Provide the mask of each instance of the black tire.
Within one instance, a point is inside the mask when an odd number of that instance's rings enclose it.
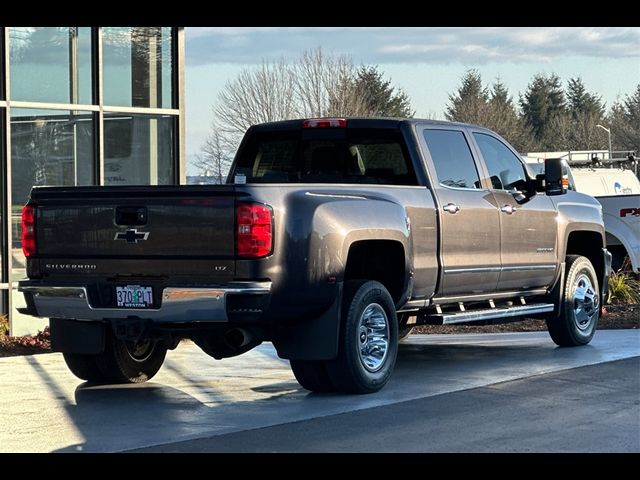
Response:
[[[598,279],[595,270],[587,257],[572,255],[566,257],[566,268],[565,283],[563,289],[562,303],[560,307],[560,315],[556,318],[547,318],[546,322],[550,336],[557,345],[565,347],[585,345],[589,343],[595,334],[600,310],[600,295]],[[585,291],[583,295],[576,296],[576,291]]]
[[[96,360],[97,355],[63,353],[64,360],[71,372],[78,378],[91,382],[98,383],[104,380],[104,376],[98,367]]]
[[[167,351],[166,347],[159,343],[152,340],[136,345],[128,344],[116,338],[113,334],[109,332],[106,340],[105,353],[96,356],[96,362],[105,380],[114,383],[142,383],[152,378],[158,371],[162,365]]]
[[[335,388],[327,372],[326,365],[327,361],[314,361],[290,360],[290,365],[296,379],[302,387],[313,392],[323,393],[335,391]]]
[[[395,365],[398,348],[398,325],[394,302],[385,287],[380,282],[360,280],[347,282],[344,290],[338,354],[337,359],[327,362],[327,371],[332,382],[337,390],[348,393],[372,393],[381,389],[388,381]],[[375,329],[369,329],[363,322],[371,326],[374,322],[378,323],[377,331],[381,331],[382,339],[386,335],[386,347],[382,358],[376,358],[382,348],[371,348],[368,352],[376,355],[362,355],[361,346],[364,341],[371,346],[371,335]],[[371,359],[373,363],[366,366],[364,357]]]

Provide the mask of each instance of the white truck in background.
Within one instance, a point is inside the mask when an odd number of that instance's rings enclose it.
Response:
[[[581,151],[579,152],[532,152],[522,157],[535,174],[543,173],[545,158],[563,158],[568,170],[569,188],[595,197],[602,206],[606,235],[607,248],[613,255],[612,267],[614,271],[620,269],[627,254],[634,272],[640,273],[640,181],[634,171],[639,166],[634,152],[612,152],[612,154],[626,154],[617,158],[605,151]]]

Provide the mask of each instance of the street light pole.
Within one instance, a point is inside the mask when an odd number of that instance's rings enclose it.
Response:
[[[598,124],[595,126],[604,130],[608,133],[609,155],[609,160],[611,160],[612,156],[612,150],[611,137],[611,133],[610,128],[605,127],[599,124]]]

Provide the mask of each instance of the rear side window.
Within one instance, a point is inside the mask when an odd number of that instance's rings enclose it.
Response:
[[[235,173],[245,174],[248,183],[345,183],[368,184],[417,185],[416,176],[405,147],[403,137],[399,131],[387,129],[339,129],[322,131],[263,132],[254,134],[239,153]]]
[[[480,187],[479,177],[469,146],[462,132],[458,131],[437,129],[431,130],[424,130],[424,135],[440,184],[450,187],[475,189]]]

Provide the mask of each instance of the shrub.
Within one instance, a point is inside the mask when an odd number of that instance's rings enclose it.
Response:
[[[632,273],[627,273],[621,270],[610,274],[607,298],[607,303],[624,303],[629,304],[640,303],[640,281],[635,278]]]
[[[39,331],[36,335],[32,336],[30,335],[19,337],[14,337],[15,341],[20,345],[27,347],[34,347],[40,349],[50,349],[51,346],[50,341],[50,331],[48,325],[43,331]]]
[[[6,339],[9,335],[9,327],[8,316],[4,315],[0,315],[0,341]]]

